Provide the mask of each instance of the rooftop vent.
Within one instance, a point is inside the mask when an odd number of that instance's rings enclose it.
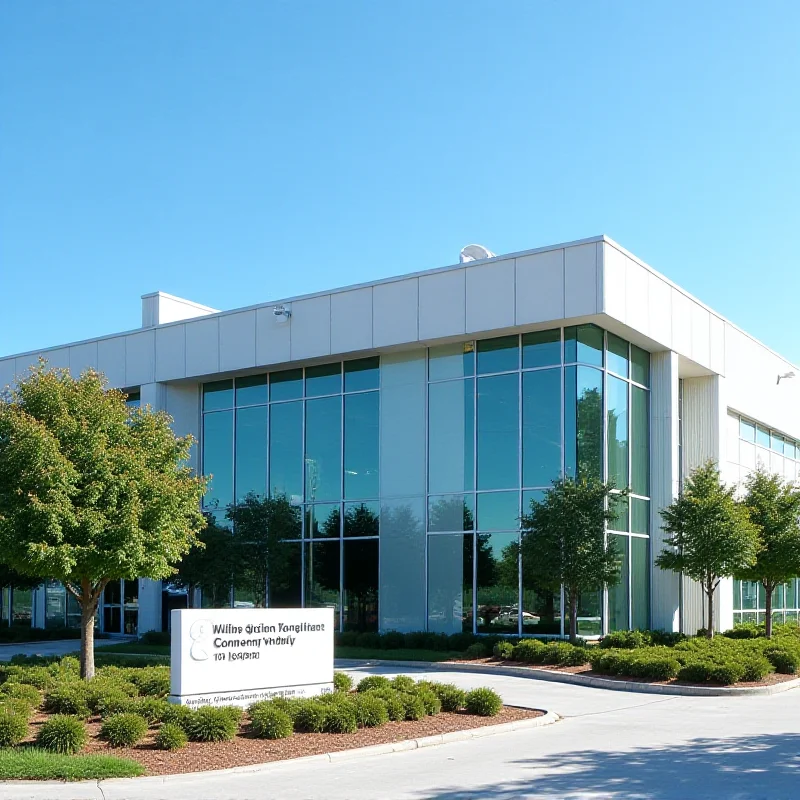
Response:
[[[470,244],[461,249],[459,259],[460,263],[465,263],[473,261],[495,257],[497,255],[482,245],[474,244]]]

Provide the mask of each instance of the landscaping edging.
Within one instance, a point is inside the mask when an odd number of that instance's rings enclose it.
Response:
[[[626,691],[653,694],[662,694],[692,696],[727,696],[772,695],[791,690],[800,686],[800,677],[770,685],[749,687],[693,686],[657,684],[635,681],[625,681],[543,669],[536,669],[524,667],[497,666],[459,662],[434,662],[379,660],[343,660],[336,660],[336,666],[340,668],[378,666],[409,667],[431,671],[454,671],[512,676],[592,687],[616,691]]]

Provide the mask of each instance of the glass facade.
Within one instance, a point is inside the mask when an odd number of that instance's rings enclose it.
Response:
[[[250,492],[284,495],[302,512],[291,576],[280,580],[280,597],[271,592],[270,604],[333,607],[340,630],[432,630],[564,635],[562,592],[538,585],[522,554],[534,551],[521,546],[520,516],[560,475],[607,477],[633,492],[613,528],[620,555],[621,584],[610,592],[588,592],[580,599],[579,632],[596,636],[606,629],[646,627],[649,617],[649,355],[591,324],[453,344],[206,384],[203,391],[202,464],[212,486],[203,503],[221,519],[228,504]]]

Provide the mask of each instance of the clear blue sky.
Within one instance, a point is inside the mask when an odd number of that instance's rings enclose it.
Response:
[[[7,0],[0,5],[0,355],[138,327],[141,293],[161,290],[224,309],[456,262],[460,246],[477,241],[500,253],[606,233],[770,346],[800,363],[800,241],[800,2],[619,2],[316,0],[81,2]]]

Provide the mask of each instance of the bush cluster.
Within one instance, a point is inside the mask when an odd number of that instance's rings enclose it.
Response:
[[[333,681],[335,690],[339,692],[348,692],[352,690],[353,686],[353,680],[347,673],[336,671],[334,672]]]
[[[175,723],[164,723],[160,728],[156,736],[155,741],[156,747],[163,750],[174,751],[181,749],[187,745],[188,737],[183,727]]]
[[[28,735],[28,716],[0,707],[0,748],[13,746],[22,741]]]
[[[74,716],[56,714],[41,725],[36,737],[37,746],[49,752],[71,755],[76,753],[83,749],[88,739],[87,727],[84,721]]]
[[[110,716],[104,722],[101,728],[101,736],[108,741],[112,747],[130,747],[141,741],[148,729],[148,721],[143,717],[134,713],[123,713]]]
[[[511,659],[525,663],[543,665],[580,666],[586,663],[589,659],[589,654],[587,648],[576,646],[566,642],[556,641],[547,643],[534,639],[523,639],[514,646],[511,653]]]
[[[249,713],[251,722],[251,730],[257,738],[273,739],[287,738],[292,735],[294,728],[293,720],[286,711],[281,710],[278,706],[268,703],[263,703],[257,709],[251,708]]]
[[[193,712],[187,723],[187,733],[191,741],[202,742],[216,742],[232,740],[237,733],[242,712],[239,708],[228,706],[212,707],[201,707]]]
[[[492,650],[493,646],[505,638],[498,635],[477,635],[470,633],[460,633],[448,634],[419,631],[404,633],[388,631],[383,633],[371,632],[345,632],[336,634],[335,641],[337,646],[392,650],[393,649],[418,649],[442,652],[453,651],[463,653],[474,644],[480,644],[487,656]]]
[[[652,681],[663,681],[672,679],[676,677],[681,665],[669,648],[661,647],[637,649],[599,649],[590,655],[590,661],[593,671],[601,674],[645,679]]]
[[[483,687],[466,692],[465,707],[468,713],[483,716],[494,716],[498,714],[502,707],[502,701],[499,695],[493,690],[487,687]]]

